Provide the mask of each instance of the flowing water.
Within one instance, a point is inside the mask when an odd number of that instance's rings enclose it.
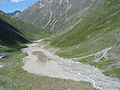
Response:
[[[99,90],[120,90],[120,84],[119,80],[114,79],[104,76],[101,71],[93,66],[88,65],[73,61],[73,59],[67,59],[60,57],[49,51],[44,48],[44,45],[41,44],[43,40],[40,40],[31,44],[28,44],[28,48],[22,50],[22,51],[27,53],[28,55],[28,56],[24,58],[24,66],[22,66],[22,68],[30,73],[33,73],[39,75],[51,77],[55,78],[68,79],[76,81],[83,81],[92,83],[93,87],[94,87]],[[46,56],[49,60],[48,61],[43,63],[41,61],[40,63],[40,58],[37,57],[39,56],[32,54],[37,51],[42,52],[42,54]]]

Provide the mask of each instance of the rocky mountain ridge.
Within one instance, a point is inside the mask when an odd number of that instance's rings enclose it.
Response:
[[[26,9],[21,13],[17,16],[22,19],[39,27],[43,27],[42,28],[47,30],[53,33],[58,33],[63,31],[67,31],[72,27],[75,25],[76,25],[77,22],[81,20],[82,16],[81,14],[91,6],[95,1],[96,0],[43,0],[39,1],[34,4],[30,7]]]
[[[6,13],[10,16],[16,16],[22,12],[20,10],[16,10],[16,11],[10,13]]]

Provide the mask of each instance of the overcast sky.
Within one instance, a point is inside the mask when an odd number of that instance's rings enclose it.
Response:
[[[21,10],[21,11],[28,7],[29,6],[30,6],[37,1],[39,0],[0,0],[0,10],[1,10],[7,13],[12,12],[16,10]]]

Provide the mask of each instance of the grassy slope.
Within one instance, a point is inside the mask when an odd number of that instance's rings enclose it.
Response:
[[[77,57],[84,56],[98,52],[104,49],[112,46],[116,44],[119,45],[120,43],[120,0],[101,0],[88,10],[87,15],[86,14],[83,20],[78,24],[70,31],[62,35],[57,37],[52,41],[51,45],[61,48],[61,49],[57,54],[60,56],[69,58],[73,57]],[[104,66],[108,67],[110,65],[116,62],[119,62],[119,60],[115,60],[115,62],[111,61],[103,61],[96,63],[91,63],[91,65],[93,65],[101,69],[105,68]],[[107,74],[105,75],[110,75],[114,73],[116,77],[120,78],[120,77],[119,73],[120,73],[120,69],[118,68],[116,69],[112,68],[112,70],[103,73]],[[88,63],[91,59],[91,57],[87,59],[82,61],[84,63]],[[119,55],[118,52],[117,54]],[[118,70],[119,72],[117,72]],[[119,49],[118,50],[119,52]]]
[[[61,52],[61,54],[63,57],[62,53],[66,55],[66,57],[72,57],[83,56],[83,52],[85,55],[99,51],[105,48],[114,45],[112,44],[116,44],[120,43],[118,39],[117,41],[117,38],[120,38],[120,36],[116,34],[120,33],[120,15],[120,0],[101,0],[101,2],[97,3],[98,4],[94,6],[85,18],[70,31],[54,39],[51,44],[58,47],[63,48],[63,51],[67,51],[65,52]],[[69,49],[74,50],[74,52],[68,51]],[[78,46],[77,49],[74,47]]]
[[[24,43],[34,40],[41,38],[47,35],[48,34],[44,34],[45,31],[30,24],[24,22],[18,19],[11,17],[7,15],[1,11],[0,12],[0,42],[1,40],[0,45],[1,43],[0,48],[0,52],[3,51],[10,51],[10,49],[11,47],[13,51],[15,48],[18,49],[20,48],[19,44],[18,46],[17,43],[21,44],[19,43]],[[6,45],[8,47],[5,47]],[[4,44],[5,46],[3,46]]]
[[[11,17],[6,14],[2,12],[0,12],[0,19],[4,20],[6,22],[16,28],[29,39],[33,40],[37,38],[38,37],[43,36],[41,34],[45,31],[40,28],[38,28],[33,25],[20,20],[21,19],[19,19],[12,17]]]

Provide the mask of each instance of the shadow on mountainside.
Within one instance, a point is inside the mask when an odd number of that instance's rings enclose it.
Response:
[[[2,20],[0,20],[0,43],[5,44],[12,45],[16,45],[17,43],[18,42],[23,43],[30,42],[20,33],[22,32],[18,31],[20,30],[14,27]]]

